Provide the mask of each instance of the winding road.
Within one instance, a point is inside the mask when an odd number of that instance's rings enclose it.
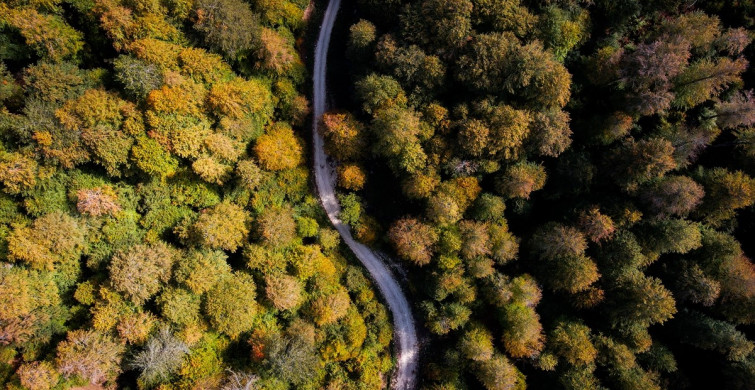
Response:
[[[349,228],[339,218],[341,208],[335,195],[335,170],[328,161],[321,136],[318,131],[319,119],[325,111],[326,103],[326,84],[327,56],[332,30],[342,0],[330,0],[324,15],[315,50],[313,78],[314,90],[313,134],[314,166],[316,184],[320,199],[332,224],[340,234],[344,241],[367,269],[387,302],[392,315],[395,333],[397,365],[393,378],[391,388],[397,390],[410,390],[415,388],[419,346],[411,309],[406,297],[394,276],[378,255],[365,245],[356,241],[353,237]]]

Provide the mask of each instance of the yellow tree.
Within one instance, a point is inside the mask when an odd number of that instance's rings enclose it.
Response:
[[[293,133],[293,129],[287,124],[281,122],[277,122],[269,127],[266,133],[258,139],[254,149],[255,154],[262,168],[273,171],[278,171],[295,167],[299,165],[303,162],[302,143],[300,139]]]

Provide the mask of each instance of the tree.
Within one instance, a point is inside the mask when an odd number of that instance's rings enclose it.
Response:
[[[182,288],[166,287],[161,293],[155,301],[160,310],[162,317],[174,324],[181,326],[185,326],[195,324],[200,320],[200,305],[201,303],[200,296]]]
[[[345,289],[340,289],[331,294],[321,296],[313,300],[309,309],[315,323],[320,326],[331,324],[346,316],[351,305],[351,301],[349,296]]]
[[[614,324],[631,326],[636,324],[643,327],[658,323],[663,323],[672,318],[677,311],[675,301],[671,292],[666,289],[658,278],[646,276],[640,272],[633,272],[621,281],[612,293],[613,297],[609,315]]]
[[[498,182],[497,190],[506,198],[518,198],[529,199],[530,194],[535,191],[542,189],[545,184],[546,178],[546,174],[545,170],[541,165],[530,162],[522,162],[508,167]]]
[[[246,79],[235,77],[226,82],[215,83],[210,90],[207,99],[210,106],[219,117],[226,116],[233,119],[241,119],[245,117],[252,117],[261,125],[266,125],[272,115],[273,106],[272,95],[269,84],[261,79],[256,78]],[[272,127],[279,131],[287,125],[281,122]],[[250,137],[235,137],[245,141]]]
[[[371,126],[372,133],[378,138],[373,147],[376,153],[387,159],[390,167],[397,173],[415,173],[426,167],[427,157],[420,143],[420,138],[422,134],[422,128],[419,116],[412,110],[401,108],[393,105],[376,111]]]
[[[194,161],[192,168],[195,173],[204,180],[210,183],[221,185],[228,180],[233,169],[231,166],[218,162],[214,157],[201,157]]]
[[[608,239],[612,236],[616,229],[614,222],[609,216],[602,214],[597,207],[593,207],[580,213],[579,220],[579,226],[589,240],[595,243]]]
[[[589,364],[593,362],[597,356],[598,352],[591,340],[592,337],[590,328],[580,322],[565,320],[559,320],[549,335],[549,346],[553,348],[554,352],[570,364],[572,365],[585,364]]]
[[[77,193],[77,208],[80,213],[90,215],[96,217],[104,215],[113,215],[121,210],[121,207],[118,203],[117,195],[111,187],[106,186],[96,188],[79,190]]]
[[[76,330],[68,332],[65,340],[58,344],[57,349],[56,364],[59,371],[66,377],[77,375],[95,385],[102,385],[106,383],[113,384],[121,370],[120,366],[124,350],[124,346],[118,343],[109,336],[100,332],[91,330]]]
[[[157,321],[157,318],[149,312],[142,312],[128,315],[121,318],[117,326],[117,332],[122,342],[139,345],[144,343],[152,331]]]
[[[432,227],[421,222],[415,219],[406,217],[395,222],[390,229],[388,234],[398,254],[403,258],[411,261],[420,266],[425,265],[429,263],[433,254],[434,247],[438,240],[438,236]]]
[[[251,190],[256,190],[262,181],[263,177],[263,173],[262,171],[253,160],[240,160],[236,166],[236,175],[240,184],[245,188]]]
[[[4,186],[3,190],[8,193],[13,195],[30,190],[34,187],[37,181],[38,171],[39,167],[37,162],[33,159],[18,153],[2,153],[0,156],[0,181]]]
[[[490,130],[483,121],[475,119],[469,119],[464,121],[460,124],[459,135],[459,144],[463,151],[464,151],[470,155],[477,157],[483,154],[484,151],[489,142],[489,138]]]
[[[643,115],[651,115],[668,109],[673,99],[673,95],[670,91],[672,80],[682,72],[687,65],[690,55],[690,44],[683,40],[665,39],[637,45],[635,50],[624,55],[621,60],[620,80],[629,88],[628,101],[631,108],[635,113]]]
[[[257,229],[257,233],[265,243],[273,247],[285,246],[291,243],[296,236],[296,224],[293,215],[293,211],[289,208],[271,207],[258,216],[256,221]]]
[[[516,389],[523,385],[524,377],[517,369],[504,355],[497,354],[492,358],[474,365],[475,375],[487,390],[507,390]]]
[[[126,295],[134,304],[140,305],[158,292],[163,284],[169,282],[171,275],[171,269],[175,260],[175,250],[164,243],[158,242],[151,245],[137,245],[125,251],[120,251],[114,255],[109,267],[110,273],[110,280],[115,288]]]
[[[300,281],[296,278],[292,276],[284,274],[271,274],[265,276],[265,292],[266,296],[277,310],[290,310],[299,306],[303,299],[302,294],[302,287]]]
[[[674,79],[675,105],[686,108],[693,107],[704,102],[717,95],[728,85],[740,80],[741,74],[746,70],[748,65],[747,61],[742,58],[732,60],[726,57],[720,57],[715,62],[708,59],[704,59],[694,63],[688,67]]]
[[[524,37],[532,30],[537,20],[537,16],[531,13],[529,9],[518,1],[478,0],[473,0],[474,6],[472,17],[473,24],[480,30],[511,31],[518,37]]]
[[[233,60],[243,51],[250,50],[253,46],[255,37],[260,29],[258,16],[252,12],[248,4],[238,0],[200,0],[195,5],[195,21],[194,28],[203,34],[205,42],[216,51]]]
[[[318,366],[320,362],[314,345],[303,337],[301,334],[293,334],[274,337],[267,347],[268,355],[264,362],[278,378],[283,381],[293,383],[295,386],[304,385],[310,382],[316,374]]]
[[[716,103],[716,114],[711,117],[717,119],[717,124],[723,128],[734,128],[740,126],[752,126],[755,122],[755,100],[752,89],[739,94],[735,94],[730,100],[723,102]]]
[[[273,171],[277,171],[296,167],[303,162],[302,148],[302,144],[300,139],[294,135],[292,128],[288,125],[278,122],[270,127],[267,132],[258,139],[254,148],[255,154],[260,165],[264,169]]]
[[[244,209],[232,203],[224,202],[203,211],[192,227],[195,236],[199,244],[212,249],[222,249],[234,252],[244,243],[249,232],[248,221],[249,223],[249,217]]]
[[[530,141],[539,155],[551,157],[557,157],[567,149],[571,144],[571,138],[572,132],[569,126],[570,118],[568,113],[558,109],[553,108],[546,111],[538,112],[533,116],[530,128]]]
[[[271,71],[277,75],[283,75],[290,71],[293,66],[299,61],[293,46],[281,35],[272,29],[263,27],[259,39],[259,48],[257,51],[257,55],[260,61],[257,65],[263,69]]]
[[[61,302],[58,286],[50,276],[19,267],[6,267],[0,269],[0,299],[7,303],[0,308],[0,342],[4,344],[22,345],[29,341],[44,343],[55,333],[60,332],[55,327],[55,321],[61,320],[54,315]],[[47,334],[40,331],[45,328],[53,328]]]
[[[32,268],[52,270],[58,264],[78,261],[86,244],[84,230],[74,218],[62,212],[54,212],[43,216],[37,219],[29,226],[20,226],[13,230],[7,238],[8,246],[8,259],[18,261],[24,261],[30,264]]]
[[[9,12],[4,21],[17,30],[37,55],[52,62],[59,62],[66,59],[75,59],[79,52],[84,46],[82,34],[67,24],[61,16],[52,14],[42,14],[31,8],[5,9]]]
[[[551,222],[537,229],[530,241],[533,254],[542,260],[556,260],[568,256],[579,256],[583,254],[587,247],[587,243],[584,234],[575,228],[563,225],[555,222]]]
[[[585,291],[595,282],[601,277],[597,266],[592,259],[582,254],[578,255],[564,255],[555,259],[546,261],[540,266],[541,273],[540,277],[552,290],[560,290],[568,292],[572,294]]]
[[[131,150],[131,161],[141,170],[148,175],[157,177],[163,179],[173,176],[177,171],[179,163],[160,143],[151,138],[145,136],[137,137],[136,141]]]
[[[667,176],[646,186],[640,190],[640,199],[649,206],[647,207],[660,218],[670,215],[685,216],[696,208],[701,202],[705,192],[702,186],[686,176]]]
[[[341,161],[351,161],[360,158],[365,153],[366,143],[363,125],[358,121],[350,113],[328,112],[321,117],[321,125],[317,127],[325,140],[325,147],[328,154]]]
[[[160,70],[155,64],[127,55],[121,55],[114,60],[113,63],[115,73],[115,77],[130,97],[140,100],[145,99],[150,91],[157,89],[162,85],[164,76]]]
[[[456,302],[451,302],[438,304],[428,301],[421,302],[421,307],[425,315],[426,325],[431,332],[438,335],[444,335],[463,326],[468,322],[472,312],[467,306]]]
[[[431,0],[421,4],[419,11],[425,22],[420,25],[427,29],[420,37],[439,53],[451,52],[461,47],[465,42],[471,31],[471,25],[470,18],[473,7],[473,3],[469,0],[453,0],[449,1]]]
[[[587,12],[568,12],[554,5],[546,7],[542,16],[541,16],[538,28],[540,37],[543,39],[546,48],[552,50],[557,60],[563,62],[569,52],[576,46],[586,38],[589,33],[588,27],[589,19]]]
[[[128,163],[128,154],[134,142],[133,136],[143,132],[144,128],[133,104],[118,98],[115,94],[99,89],[89,89],[77,98],[66,102],[56,113],[57,118],[69,134],[58,133],[49,135],[50,139],[36,137],[44,153],[59,160],[62,165],[69,168],[76,164],[92,159],[106,169],[110,176],[120,177],[122,166]],[[66,149],[71,148],[84,148],[87,156],[78,161],[78,156],[72,154]],[[71,140],[71,134],[77,134]]]
[[[697,177],[705,189],[705,195],[702,203],[695,214],[702,216],[710,224],[716,225],[734,216],[735,211],[740,208],[747,207],[755,203],[755,180],[741,171],[732,172],[724,168],[715,168],[707,170],[699,170]]]
[[[466,259],[470,260],[482,256],[490,255],[490,238],[487,224],[473,221],[461,221],[459,224],[459,228],[463,241],[461,252],[461,255]]]
[[[187,255],[179,257],[176,262],[174,274],[174,279],[187,287],[193,292],[197,294],[201,294],[209,290],[217,281],[230,274],[231,268],[226,261],[227,257],[223,251],[219,250],[190,250]]]
[[[36,362],[26,363],[20,366],[16,372],[19,378],[21,385],[30,390],[46,390],[55,387],[59,381],[60,376],[51,363],[46,361],[34,361]]]
[[[243,332],[250,330],[254,324],[257,313],[257,306],[255,301],[256,291],[256,286],[251,275],[236,272],[222,279],[209,290],[206,296],[204,312],[213,328],[235,339]]]
[[[642,184],[663,176],[666,173],[676,168],[677,164],[673,158],[674,148],[668,140],[657,138],[650,138],[637,141],[631,139],[625,142],[609,156],[608,163],[614,173],[614,177],[617,183],[627,190],[632,191]]]
[[[356,95],[362,103],[362,109],[369,114],[373,114],[379,109],[394,106],[404,107],[407,101],[406,94],[399,83],[393,77],[372,73],[362,79],[355,84]]]
[[[369,52],[367,50],[376,38],[376,28],[374,24],[369,21],[361,18],[359,21],[351,26],[349,30],[348,49],[348,53],[350,54],[350,58],[357,60]]]
[[[462,334],[459,340],[459,349],[465,358],[471,360],[479,362],[489,360],[493,357],[494,351],[492,336],[489,331],[482,326],[472,326]]]
[[[178,370],[183,362],[184,356],[189,353],[189,347],[173,335],[168,328],[162,328],[156,335],[148,340],[143,350],[137,353],[132,359],[130,363],[131,367],[141,372],[138,379],[138,383],[142,386],[151,387],[170,380],[172,374]]]
[[[500,264],[504,264],[517,258],[519,250],[519,239],[510,232],[505,224],[501,225],[491,225],[489,229],[491,244],[491,253],[493,258]]]
[[[724,31],[722,35],[716,40],[715,44],[719,49],[724,51],[733,56],[740,55],[751,42],[752,40],[749,36],[744,28],[738,27],[740,28],[730,28]]]
[[[505,349],[511,357],[518,358],[533,357],[539,354],[544,345],[544,337],[538,315],[535,311],[534,307],[517,303],[513,303],[504,306],[501,317],[504,328],[502,339]]]
[[[350,190],[358,191],[362,189],[365,183],[366,177],[365,173],[358,165],[352,164],[338,166],[338,183],[340,187]]]
[[[698,248],[702,245],[701,241],[702,237],[700,224],[680,219],[663,219],[655,222],[644,224],[642,233],[639,236],[644,247],[650,251],[658,254],[669,253],[678,253],[683,254]]]
[[[492,222],[504,220],[505,203],[504,199],[498,196],[488,193],[482,193],[475,201],[473,208],[471,210],[473,219]]]
[[[535,106],[556,107],[563,107],[569,99],[570,93],[571,76],[563,65],[556,60],[551,53],[545,50],[538,40],[524,45],[510,32],[499,33],[478,34],[471,44],[467,54],[459,58],[457,77],[461,82],[482,93],[490,93],[502,95],[517,93]]]
[[[677,326],[681,328],[677,335],[683,343],[692,345],[698,348],[708,350],[712,350],[725,355],[728,360],[733,361],[743,361],[753,350],[755,346],[752,341],[748,340],[745,334],[739,331],[731,324],[724,321],[716,320],[699,312],[691,311],[685,311],[680,313],[679,318],[676,320]]]

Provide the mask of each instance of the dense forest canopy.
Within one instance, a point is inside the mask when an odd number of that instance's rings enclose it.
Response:
[[[176,0],[4,1],[0,1],[0,274],[0,387],[7,389],[129,388],[134,389],[260,389],[383,388],[393,363],[389,351],[392,334],[386,311],[363,270],[352,265],[310,188],[303,129],[309,110],[304,88],[307,70],[300,57],[307,1]]]
[[[362,240],[386,245],[406,263],[418,314],[432,341],[421,373],[423,389],[619,389],[704,388],[751,389],[755,381],[755,268],[751,260],[755,230],[755,101],[752,69],[755,8],[751,2],[728,1],[492,0],[358,0],[345,29],[346,54],[340,58],[351,77],[341,91],[354,97],[321,118],[328,153],[339,162],[339,183],[345,218]]]
[[[332,90],[336,107],[317,119],[328,155],[336,162],[342,220],[360,241],[383,249],[401,259],[407,275],[406,289],[425,339],[418,384],[425,390],[594,389],[751,389],[755,381],[755,169],[754,6],[751,1],[717,0],[359,0],[345,3],[334,38]],[[313,190],[308,162],[309,87],[304,52],[309,51],[325,1],[293,0],[0,0],[0,387],[11,390],[90,388],[159,389],[381,389],[390,385],[392,331],[388,313],[368,277],[333,230]]]

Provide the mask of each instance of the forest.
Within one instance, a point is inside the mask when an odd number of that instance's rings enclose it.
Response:
[[[305,138],[309,104],[305,89],[308,71],[300,53],[305,49],[307,1],[177,0],[0,0],[0,306],[0,387],[7,390],[85,389],[381,389],[393,364],[390,352],[392,331],[387,311],[364,271],[349,258],[311,190]]]
[[[313,120],[336,167],[340,217],[359,241],[396,258],[406,276],[402,283],[423,342],[417,379],[419,390],[627,389],[752,389],[755,384],[755,112],[755,3],[749,0],[344,0],[332,39],[328,113],[314,119],[311,110],[311,54],[327,1],[289,0],[0,0],[0,388],[8,390],[121,389],[194,390],[387,389],[397,364],[392,316],[378,289],[328,219],[314,185],[310,142]]]
[[[410,277],[409,295],[430,342],[421,364],[421,388],[431,390],[489,389],[752,389],[755,383],[755,267],[750,259],[755,253],[755,86],[752,72],[755,5],[752,1],[526,0],[357,0],[345,14],[343,55],[338,75],[348,74],[348,81],[339,83],[342,103],[323,116],[321,129],[329,154],[337,160],[343,217],[362,240],[387,249],[402,259]]]

